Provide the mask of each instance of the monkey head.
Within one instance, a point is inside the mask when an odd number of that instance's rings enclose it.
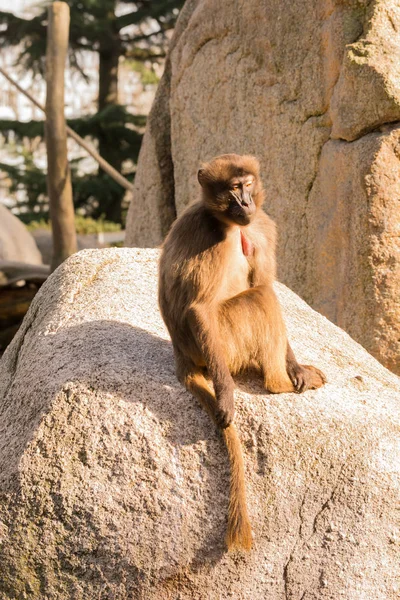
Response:
[[[264,200],[262,186],[259,175],[259,161],[254,157],[245,155],[227,154],[216,157],[209,162],[203,164],[198,173],[198,180],[202,188],[202,197],[205,207],[219,220],[228,224],[235,224],[241,226],[245,226],[249,224]]]

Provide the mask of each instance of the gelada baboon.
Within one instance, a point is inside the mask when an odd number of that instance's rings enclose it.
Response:
[[[264,195],[259,175],[259,163],[254,157],[226,154],[215,158],[199,170],[198,179],[202,189],[201,200],[187,208],[174,224],[163,245],[159,275],[159,300],[161,312],[172,339],[178,378],[209,412],[223,433],[231,464],[231,477],[227,540],[228,549],[234,548],[251,549],[252,537],[245,497],[244,467],[241,446],[234,423],[234,383],[231,376],[251,366],[260,369],[266,390],[274,393],[300,391],[318,388],[325,382],[325,376],[317,368],[298,364],[288,342],[279,303],[273,289],[275,274],[275,224],[262,210]],[[210,389],[207,378],[211,378],[214,392]]]

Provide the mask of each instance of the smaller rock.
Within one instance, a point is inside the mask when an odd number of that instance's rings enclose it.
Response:
[[[21,221],[8,210],[4,205],[0,204],[0,260],[22,262],[32,264],[42,264],[42,258],[40,253],[32,236]]]

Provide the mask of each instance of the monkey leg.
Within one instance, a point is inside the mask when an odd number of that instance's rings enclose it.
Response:
[[[226,539],[228,550],[237,549],[250,550],[252,545],[252,533],[246,505],[245,474],[241,443],[235,426],[232,422],[227,428],[222,429],[222,433],[228,452],[230,464],[230,489],[228,515],[228,525]],[[218,411],[217,402],[202,372],[194,366],[185,368],[183,361],[181,361],[179,375],[186,388],[195,396],[215,421],[215,415]]]
[[[194,339],[200,355],[195,359],[192,357],[194,364],[198,365],[197,361],[201,355],[202,363],[203,360],[212,379],[215,391],[214,414],[214,418],[218,426],[222,428],[228,427],[232,421],[234,416],[234,383],[226,361],[224,349],[221,341],[218,324],[216,316],[217,312],[217,308],[210,305],[193,304],[187,312],[187,322]]]
[[[316,389],[320,387],[326,382],[326,378],[323,372],[313,366],[307,365],[300,365],[297,361],[289,342],[287,342],[286,364],[287,372],[297,392],[300,393],[309,389]]]
[[[221,304],[219,312],[220,335],[224,342],[226,348],[228,364],[233,373],[250,366],[252,362],[258,364],[263,374],[265,387],[271,392],[276,393],[294,391],[294,386],[287,372],[286,363],[287,342],[286,331],[279,303],[271,286],[261,285],[244,291]]]
[[[218,403],[207,382],[200,368],[195,365],[191,360],[176,352],[175,351],[176,368],[177,378],[183,386],[197,398],[200,403],[207,412],[218,427],[222,427],[219,424],[218,411],[219,413]]]

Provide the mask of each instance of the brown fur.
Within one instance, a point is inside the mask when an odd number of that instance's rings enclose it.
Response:
[[[243,457],[240,441],[233,423],[234,409],[234,384],[232,375],[250,367],[258,368],[262,374],[266,389],[273,393],[299,391],[320,387],[325,381],[324,375],[316,368],[298,364],[288,342],[280,307],[272,286],[275,276],[275,253],[276,233],[274,223],[261,209],[264,199],[258,161],[252,156],[224,155],[201,167],[198,176],[202,189],[202,199],[187,208],[174,224],[164,243],[160,261],[159,282],[159,302],[162,315],[170,333],[174,349],[178,379],[194,394],[222,429],[231,464],[231,478],[227,541],[228,548],[250,549],[252,542],[251,529],[246,507]],[[245,256],[240,235],[246,236],[246,248],[255,249]],[[210,390],[205,374],[213,381],[214,393]]]

